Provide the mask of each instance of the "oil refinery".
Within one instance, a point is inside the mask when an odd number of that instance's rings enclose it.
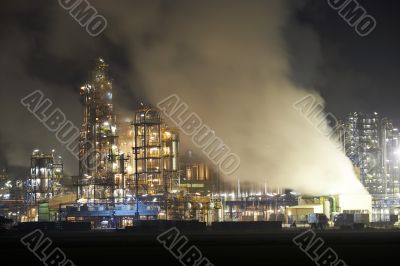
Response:
[[[0,212],[0,245],[2,264],[50,266],[101,265],[181,265],[185,266],[250,265],[305,265],[334,266],[399,265],[397,251],[400,247],[400,123],[399,86],[400,38],[398,32],[400,1],[346,0],[272,0],[208,0],[198,1],[176,0],[129,1],[81,0],[35,1],[0,1],[0,54]]]
[[[354,113],[348,116],[342,123],[341,131],[343,149],[351,160],[360,179],[371,195],[329,195],[315,196],[303,195],[287,188],[269,187],[265,184],[250,184],[246,182],[228,182],[215,166],[191,150],[180,152],[180,131],[168,125],[158,109],[142,103],[129,118],[119,116],[115,110],[113,82],[109,75],[109,66],[101,57],[93,61],[87,82],[81,86],[80,93],[83,104],[83,121],[79,136],[79,175],[73,178],[73,185],[63,186],[63,159],[53,151],[46,153],[36,149],[32,154],[30,176],[13,186],[23,191],[11,199],[11,192],[6,192],[7,186],[12,187],[6,176],[2,177],[3,183],[2,192],[3,216],[23,222],[46,221],[90,222],[92,228],[123,228],[135,225],[136,221],[146,220],[199,221],[210,225],[214,222],[243,221],[279,221],[288,226],[292,224],[307,224],[309,215],[316,213],[324,214],[332,224],[339,213],[368,214],[368,222],[396,222],[398,212],[399,194],[398,158],[392,156],[398,149],[398,131],[388,119]],[[19,203],[13,206],[7,203],[13,200]]]

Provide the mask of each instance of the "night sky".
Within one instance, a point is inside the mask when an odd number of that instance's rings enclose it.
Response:
[[[130,10],[145,6],[147,1],[109,0],[91,0],[90,3],[107,18],[108,26],[103,35],[93,38],[59,6],[56,0],[6,0],[0,2],[1,70],[1,86],[0,103],[1,107],[0,152],[0,166],[8,163],[9,167],[25,167],[29,165],[29,156],[33,149],[50,150],[55,147],[66,159],[66,170],[69,175],[77,174],[77,165],[71,155],[62,152],[62,147],[57,141],[20,103],[20,99],[34,90],[41,89],[75,124],[80,126],[82,119],[82,110],[79,94],[80,85],[86,80],[91,59],[99,56],[104,57],[111,67],[111,75],[115,83],[115,95],[119,113],[134,111],[140,101],[147,101],[146,87],[135,64],[135,57],[121,22],[135,24],[141,21],[134,15],[130,16]],[[366,112],[378,112],[393,119],[396,123],[400,123],[399,104],[400,94],[399,90],[400,42],[398,26],[400,21],[398,13],[400,2],[395,0],[359,0],[362,5],[377,21],[377,27],[371,35],[362,38],[323,0],[313,0],[303,1],[293,0],[288,2],[289,21],[282,30],[291,67],[290,78],[296,85],[317,90],[326,101],[326,110],[333,113],[339,118],[349,112],[357,111]],[[164,14],[167,18],[168,13],[184,4],[180,1],[150,1],[159,5],[159,14]],[[156,34],[144,32],[140,36],[142,45],[152,47],[159,41]],[[162,32],[163,23],[153,23],[157,30]],[[192,1],[206,6],[208,1]]]

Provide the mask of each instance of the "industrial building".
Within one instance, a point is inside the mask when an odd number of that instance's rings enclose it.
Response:
[[[179,136],[177,132],[169,129],[163,122],[158,111],[150,107],[143,107],[136,112],[133,125],[134,129],[134,139],[133,144],[134,162],[135,184],[138,194],[147,194],[151,195],[162,194],[177,188],[179,184]]]
[[[74,180],[74,186],[68,190],[61,190],[60,181],[63,174],[63,161],[52,153],[46,154],[35,150],[31,159],[31,174],[24,184],[26,211],[25,221],[90,221],[95,228],[119,228],[133,225],[135,221],[160,219],[177,220],[196,220],[210,224],[216,221],[284,221],[285,209],[298,204],[298,193],[280,188],[271,188],[264,184],[255,184],[243,182],[237,176],[237,182],[225,182],[217,167],[198,156],[192,151],[181,152],[179,131],[168,126],[161,116],[159,110],[148,105],[142,104],[124,118],[116,113],[113,92],[113,83],[109,74],[109,66],[103,59],[99,58],[93,61],[87,80],[79,89],[83,105],[83,121],[79,137],[79,174]]]
[[[372,206],[371,195],[366,194],[364,195],[335,195],[315,197],[311,196],[302,196],[298,198],[298,205],[285,207],[285,214],[286,223],[291,224],[295,221],[300,224],[307,224],[307,216],[313,213],[318,213],[325,214],[332,222],[336,214],[343,213],[348,213],[365,214],[371,216],[372,210]]]
[[[400,205],[400,183],[399,162],[400,158],[399,141],[399,133],[398,129],[394,127],[392,121],[387,118],[381,118],[378,113],[370,114],[359,113],[355,112],[346,116],[341,123],[342,127],[340,133],[342,141],[343,149],[352,162],[359,170],[359,176],[360,180],[368,191],[372,196],[373,203],[372,218],[373,221],[388,221],[390,217]]]
[[[21,179],[11,178],[8,173],[7,167],[0,170],[0,217],[7,217],[17,221],[21,221],[25,212],[26,205],[24,202],[24,181]]]
[[[79,144],[80,150],[79,154],[80,162],[79,166],[78,193],[78,198],[84,202],[114,202],[115,196],[120,197],[114,194],[115,187],[121,186],[119,182],[115,182],[115,175],[118,170],[118,162],[119,156],[116,144],[116,118],[114,114],[112,96],[113,98],[112,90],[113,86],[108,73],[108,66],[103,59],[97,58],[93,63],[87,83],[82,86],[80,92],[83,102],[84,109],[83,124],[81,128]]]
[[[169,128],[164,122],[157,110],[149,106],[141,105],[133,115],[133,119],[122,119],[115,114],[113,99],[113,86],[109,74],[109,67],[102,58],[98,58],[93,62],[88,81],[80,88],[84,107],[83,122],[79,139],[80,153],[79,175],[75,183],[77,187],[76,204],[65,204],[65,211],[61,214],[68,220],[91,220],[98,225],[104,217],[108,217],[109,221],[115,224],[130,225],[133,219],[153,219],[168,215],[168,199],[171,193],[178,192],[180,187],[179,154],[179,135],[177,131]]]
[[[31,163],[30,174],[24,184],[24,198],[26,215],[24,216],[27,221],[49,220],[50,212],[49,214],[48,201],[60,195],[62,190],[61,183],[63,176],[63,162],[61,156],[56,156],[54,150],[50,153],[45,153],[38,150],[34,150],[31,156]]]
[[[54,150],[50,153],[45,153],[35,150],[31,156],[31,168],[30,175],[25,183],[26,192],[25,197],[25,202],[29,205],[35,205],[40,202],[48,200],[54,197],[60,193],[61,189],[61,180],[63,177],[63,165],[62,158],[54,155]]]
[[[6,200],[10,199],[11,189],[12,185],[8,175],[6,169],[2,169],[0,172],[0,200]]]
[[[194,155],[193,151],[189,150],[182,157],[180,161],[181,171],[181,175],[180,184],[181,188],[185,188],[189,193],[199,193],[205,195],[212,193],[220,193],[221,189],[221,180],[218,171],[215,171],[214,167],[205,161],[200,157]]]
[[[62,210],[59,218],[74,221],[84,220],[89,221],[96,227],[121,227],[132,225],[134,220],[145,219],[197,220],[209,223],[215,221],[251,219],[260,220],[276,219],[271,213],[284,213],[282,206],[297,204],[294,194],[274,193],[263,187],[258,188],[244,184],[241,189],[240,181],[234,186],[224,183],[215,167],[206,163],[202,158],[190,154],[181,154],[179,132],[166,124],[158,110],[142,103],[128,119],[116,115],[113,99],[113,85],[109,75],[109,66],[103,59],[99,58],[94,61],[88,80],[80,89],[84,107],[83,123],[80,135],[80,155],[79,176],[76,183],[77,188],[76,203],[62,202],[58,199],[51,201],[59,203]]]

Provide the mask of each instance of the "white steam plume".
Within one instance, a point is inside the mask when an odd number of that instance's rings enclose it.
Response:
[[[287,2],[280,0],[258,1],[229,1],[150,1],[133,2],[130,8],[122,5],[104,8],[104,10],[112,11],[114,22],[113,31],[108,31],[109,36],[116,42],[125,41],[130,48],[131,60],[140,75],[147,96],[155,103],[174,93],[189,105],[190,109],[198,114],[206,124],[210,125],[223,140],[241,159],[241,166],[235,175],[244,181],[263,182],[267,179],[268,185],[294,189],[303,193],[317,195],[337,193],[366,193],[355,175],[351,163],[342,152],[291,106],[310,92],[295,86],[289,79],[290,70],[286,45],[282,36],[290,13]]]

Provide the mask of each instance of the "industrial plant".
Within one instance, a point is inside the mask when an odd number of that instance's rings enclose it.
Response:
[[[51,266],[99,265],[128,265],[132,264],[200,266],[237,265],[304,265],[335,266],[398,265],[400,261],[395,250],[400,248],[400,95],[399,85],[400,39],[398,32],[400,1],[346,0],[311,1],[307,0],[198,1],[176,0],[129,1],[79,0],[36,1],[0,1],[1,60],[0,65],[0,243],[3,264]]]
[[[5,170],[1,175],[1,215],[22,222],[89,222],[92,228],[125,228],[134,226],[137,221],[161,220],[182,221],[198,221],[210,225],[215,222],[254,221],[277,221],[288,226],[295,224],[309,224],[313,214],[323,214],[332,225],[340,215],[367,215],[366,224],[372,222],[396,222],[400,205],[399,132],[388,118],[382,118],[377,114],[352,113],[342,120],[339,132],[342,148],[351,161],[360,180],[369,193],[365,195],[303,195],[288,188],[270,187],[265,184],[253,184],[246,182],[227,182],[216,166],[191,150],[181,150],[179,129],[170,127],[157,109],[147,104],[140,104],[128,119],[120,117],[115,110],[113,82],[109,75],[109,66],[101,57],[93,61],[88,80],[80,87],[80,94],[83,104],[83,121],[79,134],[79,176],[72,177],[73,183],[65,186],[63,159],[53,150],[49,152],[38,150],[32,151],[30,175],[18,181],[10,181]]]
[[[348,115],[341,123],[340,131],[343,149],[352,162],[358,174],[360,180],[372,197],[372,220],[377,221],[389,221],[391,216],[397,216],[400,205],[400,175],[399,164],[400,162],[399,129],[394,126],[392,121],[385,117],[381,117],[378,113],[368,114],[359,113],[355,112]]]

